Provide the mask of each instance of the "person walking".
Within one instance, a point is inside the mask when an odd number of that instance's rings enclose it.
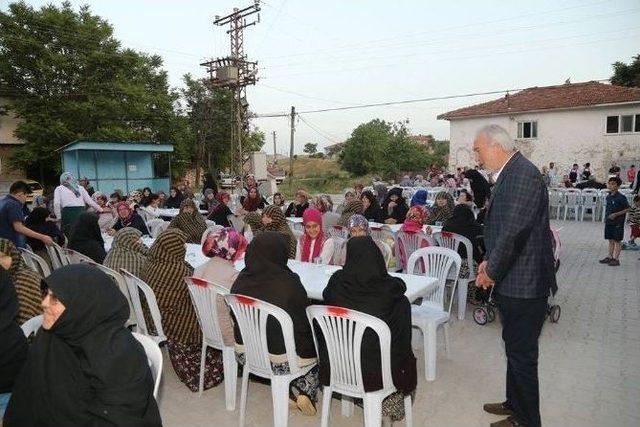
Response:
[[[498,415],[505,415],[509,417],[490,425],[496,427],[519,426],[537,427],[541,425],[539,403],[538,360],[538,339],[545,319],[549,292],[557,290],[548,209],[548,193],[541,174],[536,167],[517,150],[515,142],[501,126],[487,125],[477,133],[473,146],[478,161],[482,167],[494,173],[495,185],[488,205],[484,226],[486,254],[479,268],[476,285],[487,289],[493,286],[493,294],[501,315],[507,363],[506,384],[506,402],[484,404],[484,411]]]

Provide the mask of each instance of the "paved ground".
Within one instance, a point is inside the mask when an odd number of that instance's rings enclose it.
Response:
[[[621,258],[622,266],[617,268],[599,265],[596,260],[606,255],[601,223],[553,222],[560,227],[563,244],[562,263],[558,278],[560,289],[555,301],[562,306],[562,316],[558,324],[545,323],[541,339],[540,374],[543,425],[548,426],[581,426],[640,427],[640,260],[640,252],[624,252]],[[482,402],[503,400],[505,362],[500,334],[499,322],[483,327],[476,325],[468,315],[465,321],[452,323],[452,352],[450,360],[445,359],[444,352],[439,352],[437,380],[429,383],[424,380],[422,351],[418,351],[419,377],[417,396],[413,409],[414,426],[485,426],[500,418],[482,413]],[[222,385],[207,391],[200,397],[180,384],[166,359],[159,401],[165,426],[237,426],[238,412],[227,412],[224,407],[224,391]],[[268,386],[250,383],[246,426],[272,426],[272,416],[270,390]],[[356,408],[353,418],[343,418],[339,412],[339,403],[333,402],[331,426],[363,425],[362,411]],[[289,422],[291,426],[318,426],[321,417],[306,417],[291,411]]]

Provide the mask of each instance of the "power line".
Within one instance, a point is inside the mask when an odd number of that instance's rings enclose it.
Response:
[[[298,115],[299,119],[304,123],[311,129],[328,141],[332,143],[336,143],[338,138],[332,137],[327,133],[316,126],[307,121],[304,117],[299,114]]]

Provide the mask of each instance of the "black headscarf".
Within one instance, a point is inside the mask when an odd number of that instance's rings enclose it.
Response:
[[[414,391],[417,382],[416,363],[411,346],[411,310],[409,301],[405,296],[406,286],[403,281],[388,274],[382,253],[370,236],[352,238],[348,240],[346,260],[343,269],[334,273],[323,293],[324,302],[329,305],[335,305],[360,311],[379,318],[389,326],[391,333],[391,363],[393,381],[397,389],[407,392]],[[362,368],[365,391],[372,391],[382,388],[382,378],[380,374],[380,346],[376,335],[371,331],[365,331],[362,347]],[[321,355],[321,377],[324,383],[328,383],[329,376],[325,369]]]
[[[477,208],[483,208],[486,200],[490,192],[491,187],[487,180],[483,177],[481,173],[474,169],[470,169],[464,172],[464,176],[470,181],[470,185]]]
[[[205,190],[210,189],[212,190],[215,196],[218,192],[218,187],[217,182],[213,175],[209,172],[205,174],[205,177],[203,185],[203,191],[201,192],[205,193]]]
[[[11,391],[15,379],[26,359],[27,355],[27,341],[20,327],[16,322],[16,318],[18,314],[18,302],[16,292],[10,276],[9,272],[0,267],[0,393],[6,393]]]
[[[63,245],[65,240],[64,234],[62,232],[53,221],[47,221],[47,219],[50,215],[50,211],[46,208],[42,207],[38,207],[33,209],[29,215],[25,220],[25,226],[26,226],[33,231],[50,236],[58,245]],[[27,241],[34,251],[44,249],[44,244],[40,240],[27,237]]]
[[[294,327],[294,335],[297,353],[300,357],[307,358],[315,357],[315,350],[311,330],[306,315],[306,307],[310,304],[307,295],[298,275],[290,270],[287,263],[289,257],[287,237],[281,233],[272,231],[265,231],[254,237],[248,247],[245,256],[245,267],[239,274],[231,288],[231,293],[235,293],[250,296],[273,304],[283,309],[291,316]],[[268,343],[270,354],[285,354],[285,349],[281,329],[274,320],[268,319],[267,326]],[[239,332],[236,327],[236,339],[239,343]]]
[[[364,211],[363,215],[367,220],[376,222],[381,223],[383,222],[383,217],[382,210],[379,203],[374,194],[371,191],[367,190],[362,192],[361,196],[361,200],[365,198],[369,201],[370,205]]]
[[[84,264],[76,264],[57,269],[43,282],[65,306],[65,310],[49,330],[40,329],[37,333],[24,368],[17,381],[4,420],[4,427],[115,426],[129,427],[144,426],[161,426],[159,411],[153,395],[153,380],[143,348],[125,327],[129,314],[128,303],[111,278],[95,267]]]
[[[169,192],[169,196],[166,200],[164,204],[165,208],[172,209],[178,209],[184,199],[184,197],[181,191],[176,187],[171,187],[171,190],[175,190],[177,196],[173,197]]]
[[[482,252],[479,245],[478,236],[483,235],[483,228],[477,223],[471,210],[468,206],[462,204],[456,206],[453,211],[452,217],[446,221],[443,227],[443,231],[459,234],[469,239],[473,247],[473,257],[478,263],[482,262]],[[467,258],[466,248],[462,244],[459,248],[458,252],[462,258]]]
[[[94,214],[85,212],[79,215],[72,227],[68,247],[87,256],[97,263],[102,264],[106,254],[104,247],[104,243],[98,223],[98,217]]]
[[[407,205],[406,201],[402,195],[403,189],[398,187],[394,187],[388,192],[384,201],[382,205],[382,210],[383,218],[386,219],[392,218],[395,219],[397,224],[403,223],[409,208]],[[388,206],[391,201],[390,196],[397,195],[396,206],[392,210],[390,214],[388,210]]]

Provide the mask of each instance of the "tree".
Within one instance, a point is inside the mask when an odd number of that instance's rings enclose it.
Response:
[[[310,155],[314,155],[317,151],[317,148],[318,144],[308,143],[306,143],[304,147],[303,152],[304,152]]]
[[[77,13],[67,1],[59,7],[48,5],[36,10],[23,2],[9,4],[8,12],[0,12],[0,95],[11,99],[10,107],[21,120],[15,132],[16,136],[25,142],[12,159],[15,165],[25,169],[39,167],[41,176],[58,172],[54,166],[59,164],[58,148],[78,138],[88,138],[99,140],[142,141],[166,142],[179,140],[182,146],[177,147],[175,173],[180,173],[182,157],[192,151],[184,144],[190,144],[184,121],[176,115],[173,108],[178,95],[169,89],[161,58],[123,48],[113,35],[113,29],[105,20],[91,13],[88,6],[82,6]]]
[[[635,56],[630,64],[628,64],[618,61],[613,64],[614,73],[610,80],[612,84],[617,85],[631,87],[640,87],[640,54]]]

